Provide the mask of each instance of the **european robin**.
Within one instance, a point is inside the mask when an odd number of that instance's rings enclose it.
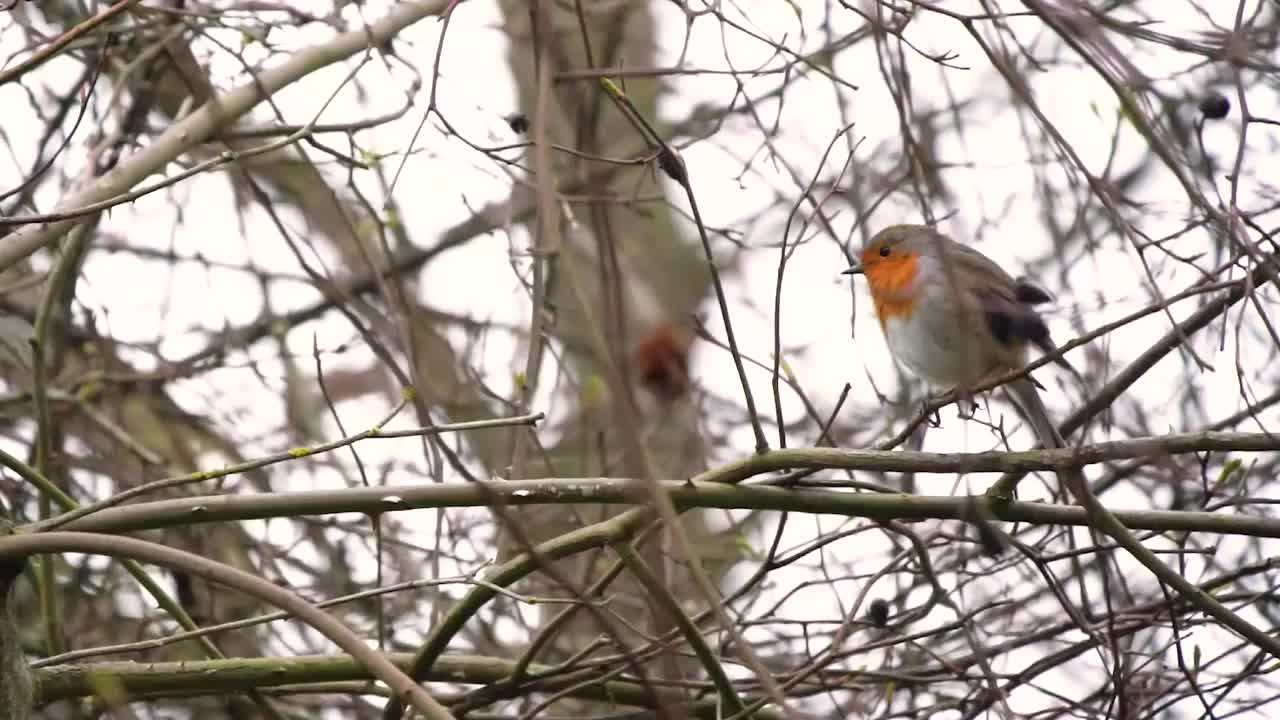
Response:
[[[844,272],[865,274],[877,314],[891,352],[903,365],[935,386],[957,388],[961,393],[989,376],[1023,367],[1030,344],[1048,353],[1054,349],[1047,326],[1034,307],[1052,298],[1043,290],[1027,282],[1013,279],[988,257],[929,228],[916,225],[894,225],[881,230],[861,252],[860,264]],[[1280,659],[1280,650],[1275,637],[1248,622],[1163,562],[1094,496],[1079,466],[1059,467],[1057,473],[1088,515],[1092,526],[1107,534],[1158,577],[1205,612]],[[1045,447],[1065,447],[1065,442],[1049,418],[1033,381],[1025,375],[1005,385]],[[1059,363],[1070,369],[1071,365],[1058,357]]]
[[[1055,350],[1047,325],[1034,307],[1053,299],[1047,292],[1027,281],[1013,278],[987,256],[930,228],[904,224],[885,227],[861,250],[860,263],[843,272],[865,275],[874,307],[891,353],[906,368],[938,390],[956,389],[962,396],[975,385],[994,376],[1024,367],[1031,344],[1047,353]],[[1044,447],[1065,447],[1063,439],[1049,418],[1034,381],[1024,375],[1006,386]],[[1064,359],[1057,362],[1074,371]]]

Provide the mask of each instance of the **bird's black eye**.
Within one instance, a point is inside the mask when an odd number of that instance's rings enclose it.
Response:
[[[879,250],[879,255],[882,257],[888,257],[891,251],[889,246],[885,245],[887,246],[882,246]]]

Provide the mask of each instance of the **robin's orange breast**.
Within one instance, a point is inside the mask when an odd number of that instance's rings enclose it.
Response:
[[[919,271],[919,257],[913,253],[905,253],[877,260],[867,265],[864,273],[867,280],[878,319],[883,329],[888,318],[911,316],[917,301],[916,290],[913,286]]]

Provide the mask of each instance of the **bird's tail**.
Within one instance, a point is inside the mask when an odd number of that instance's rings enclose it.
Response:
[[[1010,398],[1031,426],[1042,446],[1046,448],[1067,448],[1066,442],[1049,416],[1034,382],[1027,377],[1021,377],[1004,386]]]

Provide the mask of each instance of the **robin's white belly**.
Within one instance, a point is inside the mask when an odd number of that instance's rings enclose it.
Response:
[[[972,323],[979,320],[964,317],[959,311],[940,307],[929,308],[921,305],[910,315],[891,316],[885,320],[884,331],[887,343],[895,358],[910,371],[937,389],[948,389],[958,385],[975,383],[987,376],[999,365],[993,353],[985,351],[985,344],[993,341],[983,329],[973,327]]]

